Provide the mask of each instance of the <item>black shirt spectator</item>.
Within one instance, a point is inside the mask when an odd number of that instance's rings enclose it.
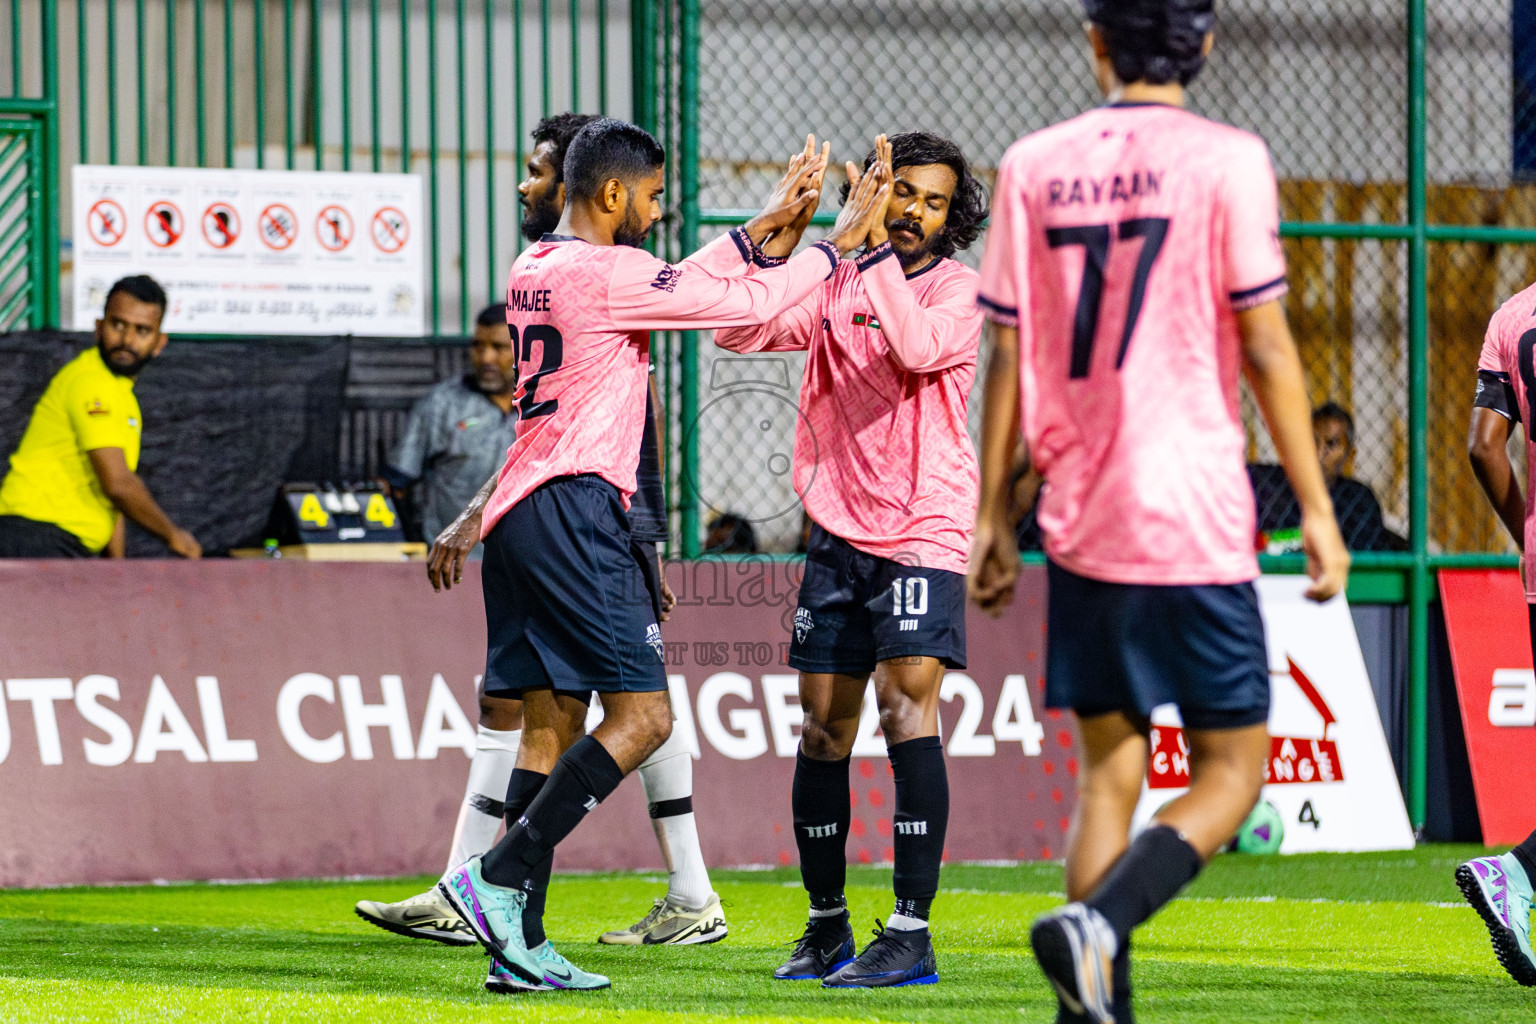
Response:
[[[1313,425],[1320,463],[1345,543],[1353,551],[1407,551],[1406,540],[1385,528],[1379,502],[1369,486],[1344,474],[1344,469],[1353,453],[1354,427],[1351,415],[1335,402],[1328,402],[1313,412]],[[1248,470],[1256,501],[1259,532],[1269,532],[1299,528],[1301,520],[1299,505],[1281,466],[1266,464],[1251,464]]]

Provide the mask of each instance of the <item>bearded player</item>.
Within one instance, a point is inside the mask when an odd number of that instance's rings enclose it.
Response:
[[[804,183],[823,169],[821,160],[796,160],[760,216],[673,267],[638,248],[661,215],[665,152],[648,132],[625,122],[598,118],[575,135],[563,164],[567,198],[560,225],[517,259],[508,281],[509,327],[520,350],[519,427],[505,467],[462,514],[456,528],[477,528],[487,546],[482,574],[488,629],[486,692],[522,696],[525,726],[519,768],[553,751],[547,776],[520,794],[525,809],[497,846],[451,871],[438,886],[514,984],[533,989],[604,988],[609,979],[578,969],[555,950],[528,909],[542,901],[554,849],[620,782],[667,741],[673,724],[654,605],[628,517],[644,427],[651,330],[718,328],[761,322],[804,299],[836,266],[839,256],[861,244],[890,190],[872,178],[847,206],[830,240],[774,269],[745,274],[762,240],[793,222],[817,194]],[[437,547],[428,565],[434,586],[459,575],[462,557]],[[582,735],[591,692],[601,699],[605,718],[590,735]]]
[[[1479,362],[1477,387],[1468,440],[1469,455],[1479,483],[1523,556],[1536,532],[1536,508],[1532,501],[1536,454],[1530,443],[1532,390],[1536,390],[1536,372],[1531,354],[1536,350],[1536,285],[1531,286],[1507,302],[1491,319]],[[1536,836],[1536,832],[1502,856],[1476,858],[1459,866],[1454,876],[1467,901],[1479,912],[1490,932],[1497,959],[1520,985],[1536,986],[1536,958],[1530,942],[1530,921],[1536,865]],[[1528,469],[1524,494],[1509,458],[1507,446],[1515,421],[1525,423]],[[1523,558],[1522,566],[1531,626],[1533,658],[1536,654],[1536,568]]]
[[[860,258],[841,263],[834,275],[801,303],[760,327],[717,331],[716,344],[736,352],[808,350],[794,455],[794,481],[812,523],[788,662],[800,672],[800,700],[805,716],[792,793],[794,827],[810,919],[791,956],[774,973],[781,980],[820,979],[826,987],[879,987],[935,983],[939,977],[928,924],[940,872],[950,800],[938,726],[938,700],[944,670],[965,667],[965,569],[977,491],[977,467],[965,417],[983,319],[975,306],[976,273],[951,258],[974,241],[987,214],[985,194],[956,145],[936,135],[918,132],[879,138],[863,169],[892,181],[892,195]],[[871,674],[894,779],[894,911],[856,959],[845,895],[846,841],[851,815],[850,758]],[[768,263],[793,251],[808,214],[765,246]],[[849,165],[849,187],[858,187],[861,171]]]
[[[1062,1021],[1131,1021],[1129,941],[1132,930],[1166,904],[1228,840],[1256,802],[1263,782],[1270,700],[1265,639],[1255,593],[1254,504],[1245,471],[1237,373],[1245,372],[1299,502],[1313,601],[1329,600],[1344,587],[1349,563],[1316,455],[1302,369],[1279,302],[1286,289],[1275,177],[1262,139],[1184,111],[1184,92],[1212,46],[1213,0],[1087,0],[1095,74],[1109,104],[1022,139],[1009,149],[1000,167],[978,301],[997,328],[985,386],[981,497],[970,569],[972,595],[994,615],[1010,600],[1020,564],[1007,518],[1006,491],[1019,431],[1046,482],[1038,510],[1049,562],[1046,705],[1075,711],[1085,755],[1065,865],[1068,905],[1036,921],[1030,935],[1038,962],[1060,997]],[[1191,786],[1130,843],[1129,828],[1148,764],[1149,713],[1163,703],[1178,705],[1190,743]]]
[[[700,846],[692,803],[692,759],[681,734],[661,746],[639,769],[653,825],[668,872],[668,891],[636,925],[602,934],[598,941],[613,944],[702,944],[723,939],[729,931],[718,896],[713,892]],[[505,814],[512,825],[523,808],[519,793],[542,784],[549,765],[538,771],[517,768],[522,714],[521,700],[485,694],[483,679],[479,694],[481,721],[466,794],[456,825],[447,869],[491,848]],[[523,209],[521,232],[531,244],[558,226],[565,201],[563,163],[570,141],[595,115],[564,113],[544,118],[532,129],[534,148],[518,190]],[[667,538],[665,502],[654,411],[656,404],[653,378],[648,401],[635,491],[631,499],[630,518],[652,593],[658,595],[657,618],[666,622],[675,600],[660,571],[656,545]],[[354,911],[365,920],[399,934],[457,945],[473,945],[476,938],[435,888],[395,904],[360,900]],[[449,551],[472,550],[480,541],[474,530],[446,530],[437,542]],[[500,979],[491,977],[486,987],[502,992]]]

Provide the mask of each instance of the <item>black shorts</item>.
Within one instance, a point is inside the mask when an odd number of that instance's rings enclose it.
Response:
[[[48,559],[57,558],[96,557],[96,553],[89,550],[77,536],[56,525],[12,515],[0,515],[0,558]]]
[[[667,688],[654,597],[616,488],[593,474],[551,480],[508,510],[486,538],[482,573],[488,640],[485,691],[490,696],[517,697],[523,690],[549,687],[576,695],[598,692],[662,691]]]
[[[965,668],[965,579],[959,573],[911,566],[863,552],[814,524],[810,536],[788,661],[791,667],[806,672],[868,676],[878,662],[900,657],[922,656],[939,658],[947,668]]]
[[[1046,703],[1049,708],[1070,708],[1083,718],[1117,711],[1146,720],[1155,706],[1175,704],[1187,729],[1238,729],[1267,721],[1270,704],[1268,662],[1263,624],[1253,584],[1175,586],[1118,584],[1081,577],[1051,562],[1048,568]]]

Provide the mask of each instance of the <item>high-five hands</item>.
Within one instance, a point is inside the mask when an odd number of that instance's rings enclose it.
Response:
[[[853,162],[845,164],[850,184],[850,193],[827,240],[833,244],[845,255],[864,244],[878,222],[883,236],[885,212],[891,195],[893,179],[887,166],[878,159],[867,172],[862,172]],[[877,138],[877,149],[884,144],[885,136]]]
[[[816,153],[814,136],[808,135],[804,149],[792,156],[785,174],[779,181],[762,211],[744,226],[754,242],[761,245],[770,237],[800,222],[802,231],[816,210],[830,151],[830,144],[824,145],[820,153]]]
[[[791,160],[791,172],[793,172],[796,159],[808,161],[814,159],[819,162],[819,169],[813,176],[806,180],[802,187],[814,192],[816,197],[801,208],[801,212],[791,224],[775,232],[762,246],[764,254],[771,257],[786,257],[792,254],[819,207],[819,199],[830,157],[830,143],[823,143],[818,156],[815,147],[815,135],[808,135],[805,149]],[[780,187],[785,185],[781,180]]]
[[[879,171],[894,188],[894,170],[892,164],[892,147],[883,133],[875,139],[876,162],[870,171]],[[867,245],[869,249],[877,248],[888,240],[888,233],[886,229],[886,209],[882,208],[879,216],[872,222],[867,239]]]

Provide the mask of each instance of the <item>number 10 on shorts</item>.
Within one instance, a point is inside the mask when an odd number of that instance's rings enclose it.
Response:
[[[921,577],[897,579],[893,582],[892,589],[894,604],[893,613],[898,617],[903,615],[918,616],[924,615],[928,610],[928,579]]]

